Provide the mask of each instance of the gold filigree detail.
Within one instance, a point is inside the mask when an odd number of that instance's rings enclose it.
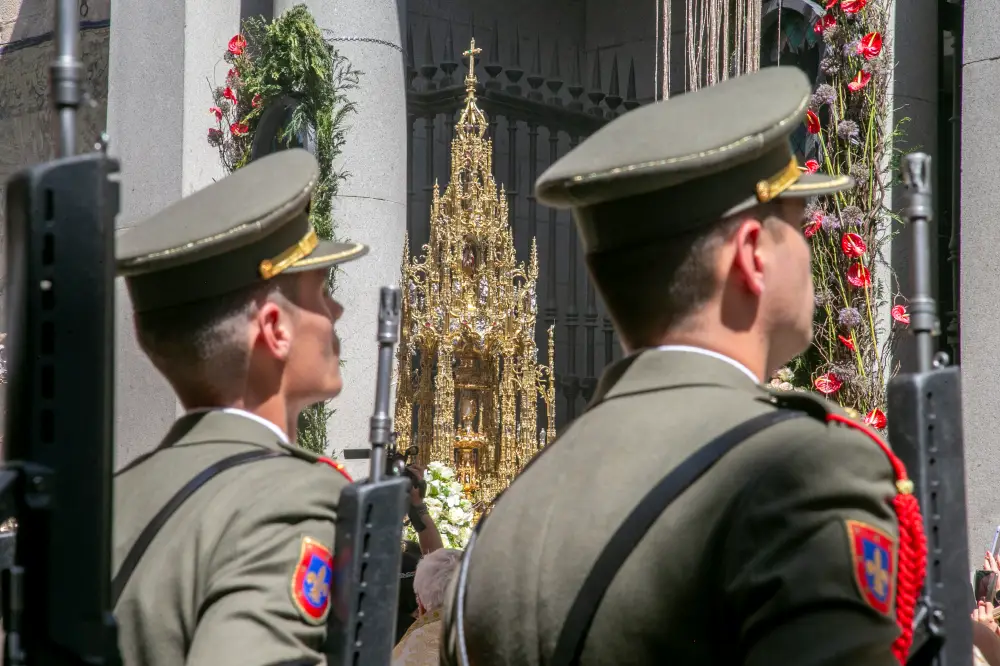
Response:
[[[553,326],[548,329],[547,365],[538,363],[536,340],[538,257],[534,238],[527,264],[516,259],[506,193],[492,176],[493,143],[487,136],[488,119],[476,103],[475,55],[480,52],[473,40],[466,54],[470,59],[465,105],[457,121],[451,147],[450,181],[443,192],[435,182],[430,213],[430,237],[419,257],[409,259],[408,239],[404,244],[400,283],[405,291],[397,359],[396,424],[416,424],[413,430],[402,425],[396,442],[401,450],[417,444],[421,463],[442,462],[454,468],[468,496],[482,513],[541,448],[555,438],[555,395]],[[545,427],[538,428],[538,398],[545,406]]]

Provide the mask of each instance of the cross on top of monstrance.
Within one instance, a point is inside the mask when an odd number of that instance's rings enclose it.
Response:
[[[469,60],[469,71],[465,79],[467,86],[470,92],[474,92],[476,80],[475,73],[475,55],[481,54],[482,50],[476,47],[474,37],[470,40],[470,48],[463,53]]]

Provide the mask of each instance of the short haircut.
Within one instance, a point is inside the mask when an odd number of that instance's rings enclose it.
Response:
[[[297,274],[279,277],[262,285],[256,285],[211,298],[174,307],[135,313],[135,326],[138,343],[157,369],[168,379],[183,403],[187,398],[224,404],[241,396],[246,380],[251,352],[246,341],[246,328],[260,306],[270,298],[286,303],[296,299]]]
[[[462,551],[451,549],[438,549],[424,556],[417,565],[413,586],[417,598],[427,611],[437,610],[443,606],[446,593],[452,577],[457,569],[462,557]]]
[[[716,279],[714,262],[717,250],[745,219],[752,217],[763,220],[781,213],[774,205],[755,208],[678,237],[587,255],[586,260],[590,276],[599,292],[623,342],[632,350],[647,346],[667,332],[675,329],[708,302],[721,286]]]

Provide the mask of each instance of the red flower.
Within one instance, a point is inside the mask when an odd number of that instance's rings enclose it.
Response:
[[[244,123],[237,123],[239,122],[230,124],[230,129],[231,133],[235,136],[242,136],[248,133],[249,129],[248,125]]]
[[[245,39],[241,34],[237,34],[229,40],[228,47],[228,51],[235,56],[241,56],[247,44]]]
[[[261,98],[260,94],[255,94],[252,100],[252,106],[255,108],[259,106],[261,102]]]
[[[817,160],[807,160],[804,166],[800,166],[799,169],[804,172],[809,174],[816,173],[820,166]]]
[[[842,335],[838,335],[839,341],[852,352],[857,351],[853,340]]]
[[[230,68],[227,73],[227,80],[238,79],[239,75],[236,69],[234,68]]]
[[[827,14],[815,22],[814,27],[814,33],[821,34],[827,29],[836,25],[836,18],[831,14]]]
[[[238,104],[238,100],[235,93],[231,88],[227,86],[223,93],[223,97],[229,100],[235,104]]]
[[[856,92],[864,88],[868,84],[872,77],[871,72],[859,71],[854,79],[847,84],[849,89]]]
[[[208,109],[210,113],[214,114],[217,120],[221,120],[223,114],[221,108],[216,106],[212,106]]]
[[[820,392],[826,395],[834,393],[840,389],[843,383],[837,375],[831,372],[825,374],[818,377],[814,380],[814,387]]]
[[[863,240],[858,234],[852,233],[847,233],[842,236],[841,245],[843,251],[845,255],[852,258],[861,256],[866,252],[867,248]]]
[[[820,121],[816,113],[809,109],[806,113],[806,125],[807,131],[811,134],[818,134],[821,130],[821,126]]]
[[[813,216],[811,220],[804,225],[803,231],[806,238],[810,238],[818,232],[822,224],[822,213],[817,211]]]
[[[907,311],[906,306],[902,305],[894,305],[891,310],[891,315],[894,320],[902,324],[907,325],[910,323],[910,315]]]
[[[867,4],[867,0],[842,0],[841,5],[841,9],[847,14],[854,14],[860,12]]]
[[[828,10],[832,9],[840,0],[828,0],[826,4],[825,9]]]
[[[887,423],[887,418],[884,412],[878,409],[873,409],[864,417],[864,422],[874,428],[879,429],[885,428]]]
[[[873,32],[865,35],[859,42],[857,48],[857,54],[863,57],[867,60],[871,60],[879,56],[883,43],[882,36],[877,32]]]
[[[856,263],[850,267],[847,273],[847,279],[849,283],[855,287],[862,288],[862,287],[866,288],[871,286],[872,282],[869,270],[860,263]]]

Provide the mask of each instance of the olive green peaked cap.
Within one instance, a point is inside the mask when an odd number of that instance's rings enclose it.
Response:
[[[585,251],[591,254],[680,235],[760,204],[787,197],[808,197],[832,193],[853,186],[851,177],[802,173],[788,143],[790,134],[804,122],[811,91],[807,76],[795,67],[771,67],[631,111],[609,123],[545,171],[536,183],[536,199],[551,207],[572,208]]]
[[[304,149],[290,149],[254,161],[225,178],[178,201],[151,218],[124,232],[117,239],[116,257],[118,275],[125,276],[135,310],[139,312],[177,306],[215,296],[266,281],[280,274],[327,268],[365,255],[369,248],[358,243],[337,243],[319,239],[309,221],[310,198],[320,176],[316,159]]]

